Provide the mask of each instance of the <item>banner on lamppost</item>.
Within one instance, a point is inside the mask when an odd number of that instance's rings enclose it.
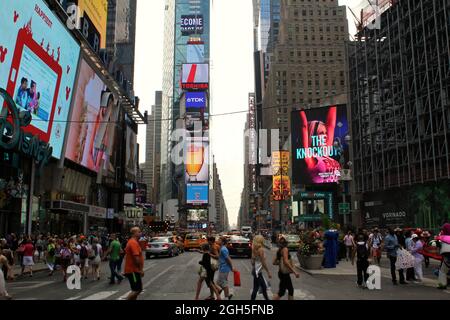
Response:
[[[288,174],[290,162],[290,151],[277,151],[272,154],[273,193],[273,201],[280,201],[289,199],[291,195],[291,187],[290,178]]]

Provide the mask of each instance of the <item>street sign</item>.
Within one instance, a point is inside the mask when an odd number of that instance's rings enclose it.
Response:
[[[339,214],[342,215],[348,215],[350,212],[350,204],[348,203],[339,203],[338,208],[339,206]]]

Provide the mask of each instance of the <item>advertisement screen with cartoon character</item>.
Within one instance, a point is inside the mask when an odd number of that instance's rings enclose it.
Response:
[[[56,17],[42,0],[16,0],[14,1],[3,1],[0,13],[0,87],[5,88],[13,98],[19,110],[31,112],[33,122],[23,130],[38,136],[40,140],[50,144],[53,148],[53,157],[60,159],[62,150],[78,62],[80,51],[80,47],[61,21]]]
[[[294,111],[291,116],[292,122],[292,141],[293,183],[297,185],[303,185],[337,183],[340,179],[341,174],[340,171],[345,168],[348,158],[349,147],[345,139],[349,132],[346,109],[346,105],[340,105],[304,110]]]

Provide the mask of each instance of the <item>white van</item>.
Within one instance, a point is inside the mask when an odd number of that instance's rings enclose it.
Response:
[[[241,229],[241,233],[244,234],[252,233],[252,227],[248,226],[242,226]]]

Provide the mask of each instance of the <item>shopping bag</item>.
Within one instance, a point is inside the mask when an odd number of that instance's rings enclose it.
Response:
[[[239,271],[235,271],[234,274],[234,286],[236,287],[240,287],[241,285],[241,280],[240,273]]]
[[[414,258],[407,250],[403,249],[399,249],[397,252],[397,260],[395,264],[397,270],[407,269],[415,267],[414,266],[415,260]]]

